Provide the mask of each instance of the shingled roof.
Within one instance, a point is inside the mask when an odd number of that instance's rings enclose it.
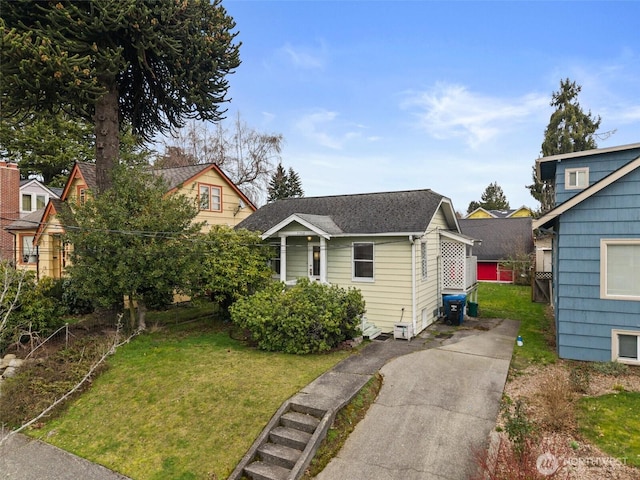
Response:
[[[216,164],[210,163],[167,168],[150,168],[151,172],[161,177],[165,182],[167,186],[167,191],[171,191],[182,186],[184,183],[209,169],[213,169],[228,182],[229,186],[236,191],[239,196],[250,206],[255,209],[253,202],[240,190]],[[76,164],[82,175],[89,189],[93,190],[97,190],[96,167],[95,163],[77,162]]]
[[[481,245],[474,246],[474,255],[481,261],[497,261],[517,254],[533,252],[532,217],[518,217],[516,218],[486,218],[464,219],[459,220],[460,229],[463,234],[482,241]]]
[[[332,231],[324,230],[334,235],[345,234],[378,234],[401,233],[412,234],[425,232],[431,220],[443,199],[448,200],[441,195],[428,189],[421,190],[315,197],[288,198],[264,205],[236,227],[265,232],[294,214],[314,225],[322,224]]]

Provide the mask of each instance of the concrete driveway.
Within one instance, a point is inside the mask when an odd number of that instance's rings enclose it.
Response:
[[[486,447],[489,434],[495,425],[518,328],[518,322],[506,321],[484,333],[467,337],[453,344],[409,354],[393,359],[381,369],[384,381],[379,397],[348,439],[341,451],[316,478],[320,480],[413,480],[438,479],[459,480],[468,479],[474,468],[474,451]]]

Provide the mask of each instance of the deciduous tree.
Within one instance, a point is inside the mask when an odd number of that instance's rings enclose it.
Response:
[[[133,133],[147,140],[174,127],[181,127],[188,118],[219,120],[222,114],[221,105],[226,99],[228,84],[226,76],[239,66],[239,44],[235,43],[235,23],[218,0],[159,1],[155,0],[94,0],[90,1],[48,0],[16,0],[2,2],[2,18],[0,22],[3,31],[0,91],[4,115],[23,115],[27,112],[64,110],[71,115],[93,123],[95,128],[97,184],[101,192],[111,187],[110,172],[117,163],[121,122],[131,125]]]
[[[147,305],[159,296],[185,291],[190,282],[195,260],[194,251],[190,246],[194,237],[199,231],[200,225],[193,223],[197,210],[193,202],[179,195],[166,195],[167,189],[162,179],[139,167],[118,166],[114,171],[112,188],[100,195],[61,213],[66,229],[65,240],[73,245],[69,274],[84,297],[97,299],[105,306],[121,304],[125,296],[129,297],[132,329],[135,321],[133,304],[138,303],[138,328],[145,328],[144,315]]]

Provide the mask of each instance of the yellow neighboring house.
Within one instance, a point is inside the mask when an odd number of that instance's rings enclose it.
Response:
[[[222,171],[216,164],[201,164],[188,166],[152,170],[164,179],[168,187],[168,194],[181,194],[193,199],[199,208],[199,212],[195,218],[194,222],[204,222],[203,233],[209,231],[212,225],[221,224],[235,226],[254,212],[257,208]],[[37,270],[38,278],[47,277],[60,278],[64,273],[72,246],[64,244],[62,237],[65,229],[58,219],[58,213],[66,202],[83,203],[97,186],[95,164],[77,162],[74,166],[60,199],[49,201],[41,218],[36,225],[34,244],[38,252]]]
[[[503,210],[487,210],[481,207],[478,208],[468,214],[463,218],[467,219],[488,218],[506,218],[529,217],[533,217],[532,212],[527,206],[523,206],[517,209]]]

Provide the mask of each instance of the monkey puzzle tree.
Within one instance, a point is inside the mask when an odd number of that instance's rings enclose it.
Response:
[[[95,130],[97,184],[101,192],[111,186],[110,173],[118,159],[120,122],[131,125],[134,134],[148,141],[155,135],[183,125],[186,119],[219,120],[224,112],[220,110],[228,89],[227,75],[239,65],[239,44],[234,44],[235,23],[222,6],[220,0],[186,0],[182,1],[132,0],[53,1],[3,0],[1,25],[3,32],[0,71],[0,95],[5,116],[23,115],[30,112],[63,110],[71,115],[93,122]]]

